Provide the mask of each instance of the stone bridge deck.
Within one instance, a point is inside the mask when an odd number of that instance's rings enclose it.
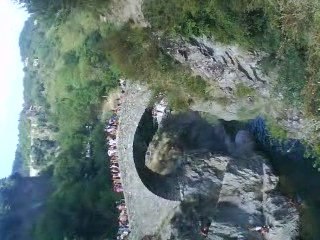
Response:
[[[121,172],[124,191],[124,195],[128,210],[128,214],[131,231],[130,239],[135,240],[140,240],[143,236],[155,234],[159,228],[172,214],[174,209],[179,205],[179,201],[173,201],[167,200],[156,195],[149,191],[141,180],[137,171],[136,168],[133,156],[133,143],[136,130],[140,120],[149,102],[151,96],[151,92],[145,88],[134,84],[128,84],[124,97],[119,115],[119,124],[117,136],[117,141],[119,160],[119,165]]]

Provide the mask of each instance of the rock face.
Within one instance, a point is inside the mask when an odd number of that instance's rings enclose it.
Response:
[[[130,239],[139,240],[146,235],[154,235],[162,225],[165,229],[165,222],[171,218],[174,209],[179,205],[179,201],[171,201],[160,197],[150,191],[141,180],[136,168],[133,153],[133,147],[134,139],[137,127],[150,99],[151,93],[144,87],[128,83],[128,86],[125,94],[120,113],[117,142],[119,162],[122,178],[122,182],[124,189],[124,195],[128,211],[128,214],[131,232]]]
[[[217,203],[221,189],[224,176],[227,167],[230,159],[224,156],[214,156],[210,154],[192,154],[187,157],[187,161],[184,168],[185,172],[182,183],[183,195],[184,201],[191,201],[198,200],[200,196],[207,196],[210,201]]]
[[[296,239],[298,235],[299,214],[295,206],[289,204],[289,200],[276,190],[278,179],[272,172],[268,161],[253,151],[249,132],[239,131],[232,141],[222,126],[213,126],[199,117],[199,113],[192,112],[179,115],[174,118],[169,117],[162,123],[162,128],[171,133],[179,140],[177,145],[181,149],[182,161],[176,180],[179,184],[181,201],[171,201],[159,196],[150,190],[143,181],[139,172],[144,168],[138,169],[133,154],[134,150],[133,145],[136,128],[144,111],[148,104],[150,92],[142,86],[128,85],[121,111],[118,138],[119,161],[123,182],[125,199],[127,204],[131,231],[130,239],[151,238],[161,240],[174,239],[189,240],[202,239],[200,232],[200,226],[204,223],[210,223],[208,238],[213,240],[232,239],[264,239],[281,240]],[[255,226],[271,225],[270,232],[263,235],[252,230]],[[133,99],[139,99],[139,104]],[[248,151],[238,151],[244,148]],[[171,144],[172,141],[165,141]]]
[[[208,154],[190,156],[188,163],[185,169],[186,172],[184,180],[184,199],[181,203],[180,208],[171,221],[172,233],[172,239],[201,239],[199,222],[207,221],[211,223],[209,228],[208,239],[216,240],[231,239],[270,239],[275,240],[296,239],[298,236],[298,229],[299,217],[297,209],[294,206],[290,205],[288,200],[275,189],[279,179],[273,174],[267,161],[259,155],[254,154],[247,157],[240,158]],[[267,225],[272,226],[269,233],[262,234],[253,230],[253,227]]]
[[[106,14],[100,16],[100,21],[104,22],[108,20],[113,22],[114,23],[119,24],[123,24],[131,20],[132,21],[136,24],[142,26],[142,27],[146,27],[150,24],[146,21],[143,15],[142,8],[142,0],[113,0],[111,4],[109,5],[111,6],[107,13],[104,13]]]
[[[181,157],[181,151],[179,148],[175,147],[171,139],[165,133],[161,135],[158,134],[154,136],[154,138],[148,148],[146,157],[145,164],[150,170],[157,173],[161,175],[166,175],[172,173],[179,167],[182,160]]]
[[[223,128],[219,126],[213,127],[201,118],[200,113],[191,111],[187,113],[174,115],[168,114],[163,120],[160,128],[149,145],[145,161],[145,165],[151,170],[162,175],[172,174],[180,167],[183,162],[187,161],[188,154],[184,154],[187,152],[212,151],[222,151],[226,152],[228,148],[232,148],[230,141]]]
[[[179,62],[187,64],[197,75],[199,75],[205,79],[215,81],[222,91],[230,96],[235,96],[237,85],[242,84],[253,89],[258,90],[261,95],[267,98],[270,96],[268,86],[270,83],[270,78],[264,74],[262,72],[259,66],[259,62],[264,57],[264,53],[254,52],[247,52],[236,46],[232,46],[224,45],[214,41],[204,38],[191,38],[187,41],[170,41],[169,47],[171,56],[172,54]]]
[[[265,54],[256,52],[249,53],[236,46],[226,45],[204,38],[198,38],[184,39],[182,38],[178,40],[171,39],[162,43],[163,48],[175,59],[183,64],[188,66],[195,74],[200,76],[208,82],[212,86],[210,90],[215,100],[205,103],[196,103],[193,109],[198,110],[199,105],[210,110],[215,115],[226,120],[230,120],[250,118],[258,112],[264,112],[269,110],[268,101],[269,103],[270,93],[271,77],[264,74],[259,67],[259,63]]]
[[[287,131],[290,138],[303,139],[307,142],[314,141],[314,132],[319,129],[320,123],[313,119],[308,118],[301,110],[293,106],[285,106],[282,94],[273,88],[274,83],[277,79],[276,72],[263,73],[260,63],[266,55],[261,52],[250,52],[242,49],[235,45],[225,45],[208,38],[195,38],[186,39],[182,38],[176,39],[166,39],[159,36],[159,45],[174,59],[192,69],[193,73],[202,77],[209,83],[210,87],[208,90],[215,99],[205,102],[196,102],[191,108],[196,111],[207,112],[227,121],[232,120],[247,120],[256,118],[259,115],[265,115],[274,120],[278,123],[280,127]]]
[[[289,204],[289,200],[276,190],[278,179],[272,172],[269,161],[254,152],[253,141],[249,132],[242,130],[235,134],[234,141],[227,135],[222,126],[213,126],[205,124],[198,113],[191,113],[170,117],[164,122],[162,135],[154,137],[153,142],[149,148],[151,162],[145,161],[151,170],[164,172],[177,173],[180,186],[181,201],[180,206],[171,220],[171,239],[191,240],[201,238],[199,222],[207,221],[210,225],[208,239],[272,239],[276,240],[295,239],[298,235],[299,214],[296,208]],[[176,152],[174,158],[169,154],[158,154],[172,147],[179,146],[180,152]],[[269,232],[263,234],[253,230],[256,226],[272,226]],[[204,139],[200,137],[208,133]],[[175,167],[174,164],[178,165],[179,170]],[[169,129],[172,134],[166,133]]]
[[[288,236],[294,239],[298,236],[298,225],[299,217],[296,209],[290,204],[286,198],[282,196],[275,190],[278,178],[273,175],[268,165],[264,164],[263,167],[264,173],[263,192],[264,190],[263,199],[263,204],[264,216],[267,221],[271,223],[273,227],[270,231],[266,236],[266,239],[270,240],[275,239],[288,239]]]
[[[39,172],[47,166],[51,164],[51,161],[57,157],[59,153],[59,148],[58,144],[56,140],[56,127],[54,126],[48,121],[47,116],[43,108],[39,106],[31,106],[26,112],[28,119],[30,122],[30,140],[31,146],[29,167],[30,171],[30,176],[37,176]]]

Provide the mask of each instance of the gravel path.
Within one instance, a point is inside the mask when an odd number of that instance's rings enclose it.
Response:
[[[130,239],[135,240],[140,240],[143,236],[155,234],[164,221],[173,213],[173,209],[179,205],[179,201],[171,201],[158,197],[147,189],[140,179],[137,173],[133,157],[133,141],[137,126],[150,100],[151,94],[146,88],[133,84],[127,83],[127,88],[123,100],[121,109],[119,115],[120,117],[119,121],[118,136],[117,135],[118,144],[119,165],[122,177],[122,182],[124,190],[124,196],[128,210],[128,214],[131,232]]]

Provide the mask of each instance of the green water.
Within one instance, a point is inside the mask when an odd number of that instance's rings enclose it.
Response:
[[[263,119],[259,119],[247,122],[232,121],[228,122],[219,120],[215,117],[207,114],[200,113],[201,118],[209,125],[213,126],[218,125],[223,125],[225,131],[230,138],[234,140],[236,135],[239,130],[248,130],[252,133],[256,143],[255,150],[270,160],[274,171],[279,178],[278,189],[292,201],[292,204],[296,204],[300,212],[300,240],[320,240],[320,173],[312,167],[312,160],[303,158],[303,146],[296,141],[292,140],[287,142],[278,142],[271,139],[268,134]],[[208,127],[205,131],[199,131],[203,128],[193,128],[191,124],[188,128],[188,135],[194,134],[192,144],[196,144],[197,140],[195,136],[201,140],[201,142],[205,142],[208,137],[212,137],[212,133]],[[195,117],[192,115],[183,115],[176,127],[181,129],[183,121],[188,122],[182,117]],[[195,118],[197,123],[201,123],[203,127],[205,124]],[[217,140],[215,138],[214,143],[216,144]]]
[[[311,161],[306,159],[294,160],[289,156],[278,156],[274,153],[269,155],[276,173],[279,177],[279,190],[298,203],[301,216],[300,233],[301,239],[306,240],[320,240],[320,173],[311,167]]]
[[[300,240],[320,240],[320,172],[313,168],[312,165],[313,161],[310,159],[305,159],[303,156],[303,146],[298,141],[290,140],[287,143],[283,142],[278,142],[270,138],[267,131],[263,119],[254,120],[250,122],[228,121],[222,121],[210,116],[206,114],[202,115],[209,123],[213,124],[222,123],[227,133],[234,141],[235,136],[239,130],[245,129],[250,131],[253,135],[256,141],[256,151],[270,160],[274,171],[279,178],[278,189],[285,195],[291,199],[293,203],[298,207],[300,214]]]
[[[246,124],[245,128],[249,129],[255,138],[257,144],[256,149],[258,151],[268,159],[270,159],[274,171],[279,178],[279,183],[278,188],[282,193],[292,199],[293,203],[297,205],[300,212],[300,240],[320,240],[320,173],[312,167],[313,160],[304,158],[304,146],[295,140],[289,140],[280,142],[270,138],[263,119],[258,118]],[[234,126],[230,128],[235,132],[235,127],[244,127],[243,123],[234,123],[230,122],[226,125]]]

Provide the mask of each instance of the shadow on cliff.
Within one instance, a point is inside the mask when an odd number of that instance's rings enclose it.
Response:
[[[305,240],[314,239],[320,239],[320,228],[314,226],[320,226],[320,221],[319,217],[320,213],[320,172],[312,166],[314,159],[307,158],[304,156],[305,150],[303,143],[294,139],[279,140],[273,139],[267,129],[265,121],[263,118],[259,117],[247,123],[247,128],[255,138],[259,151],[266,155],[270,159],[275,171],[280,178],[280,182],[279,186],[280,190],[290,197],[293,201],[301,206],[301,239]]]
[[[176,230],[177,230],[172,238],[173,239],[196,240],[204,240],[200,233],[200,222],[214,222],[209,228],[209,235],[208,239],[238,239],[259,240],[263,237],[257,232],[249,231],[249,228],[252,215],[239,207],[228,202],[221,202],[217,206],[211,198],[200,198],[199,201],[193,202],[183,202],[181,205],[181,211],[177,212],[172,219],[171,223]],[[216,235],[215,230],[218,225],[226,227],[226,235]],[[230,226],[236,226],[236,232],[234,232],[234,238],[227,237],[231,230]],[[261,223],[262,219],[260,219]]]
[[[189,111],[189,112],[173,115],[169,115],[163,122],[160,131],[165,132],[172,136],[175,145],[181,150],[183,154],[198,153],[203,153],[207,152],[213,153],[217,153],[225,155],[230,155],[234,153],[240,154],[234,150],[236,145],[232,143],[222,123],[218,122],[214,126],[204,119],[199,112]],[[160,197],[170,200],[180,200],[180,191],[179,182],[183,177],[183,166],[177,168],[177,169],[173,174],[161,175],[149,169],[146,165],[145,158],[148,147],[158,129],[158,125],[154,122],[151,109],[146,109],[140,121],[135,134],[133,146],[133,155],[136,169],[141,180],[146,187],[153,193]]]
[[[228,154],[229,152],[230,141],[227,135],[223,126],[219,121],[214,125],[211,124],[201,117],[200,112],[190,111],[176,115],[169,115],[163,122],[162,130],[174,136],[177,145],[181,148],[183,152],[208,152],[215,153]]]
[[[133,150],[133,155],[136,169],[140,178],[143,183],[151,192],[160,197],[169,200],[180,201],[180,194],[178,180],[178,171],[176,174],[163,176],[152,171],[146,167],[145,162],[145,156],[149,145],[154,135],[157,130],[157,126],[153,120],[151,109],[146,109],[146,110],[141,119],[138,126],[134,137]]]

